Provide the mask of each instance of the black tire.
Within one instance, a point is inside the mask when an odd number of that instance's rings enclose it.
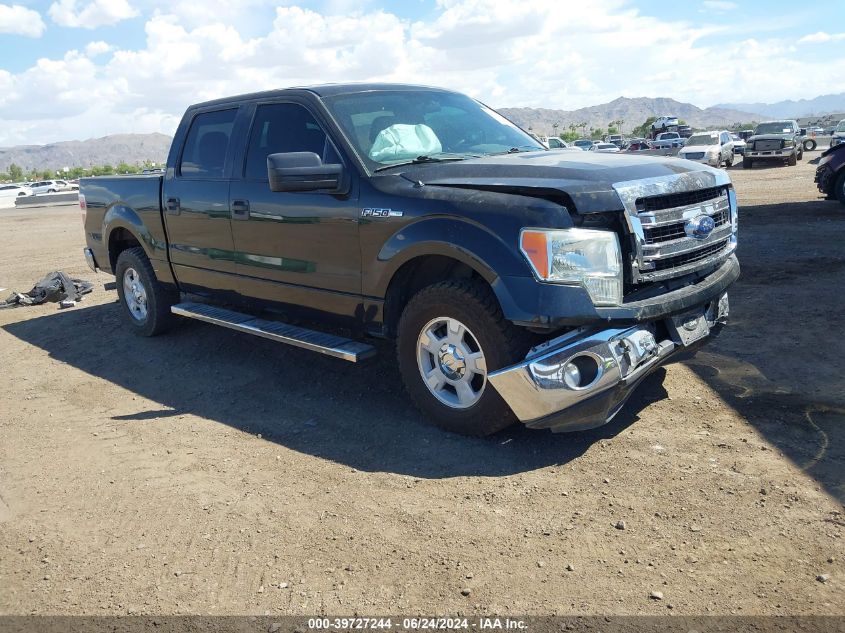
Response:
[[[54,189],[48,189],[47,193],[56,193],[56,190]]]
[[[742,165],[744,169],[751,169],[753,165],[753,160],[749,158],[743,158]]]
[[[488,381],[484,385],[476,402],[467,408],[453,408],[442,402],[430,391],[423,378],[418,358],[418,340],[427,325],[441,317],[456,319],[469,329],[485,359],[487,373],[517,362],[524,358],[535,338],[528,331],[514,325],[505,319],[495,296],[486,284],[464,280],[449,280],[426,287],[413,296],[404,309],[398,325],[397,350],[399,368],[407,391],[415,405],[435,425],[446,430],[465,435],[486,436],[506,428],[515,422],[516,418],[505,402]]]
[[[838,177],[834,186],[834,195],[839,201],[843,205],[845,205],[845,169]]]
[[[803,146],[805,151],[811,151],[815,150],[817,146],[817,142],[812,139],[808,139],[803,142]]]
[[[787,165],[792,166],[796,166],[797,164],[797,153],[795,152],[791,154],[787,160]]]
[[[803,159],[803,146],[799,148],[799,149],[797,152],[797,161],[802,161]]]
[[[726,168],[729,168],[733,166],[733,155],[731,155],[725,162]]]
[[[162,284],[157,279],[153,269],[142,247],[135,247],[122,251],[117,260],[115,271],[117,289],[120,302],[127,316],[130,326],[136,334],[148,337],[163,333],[173,325],[175,319],[170,310],[172,305],[178,302],[180,296],[176,290]],[[146,298],[146,312],[145,317],[141,318],[133,314],[126,299],[124,283],[125,275],[129,269],[136,271],[138,280],[143,287]]]

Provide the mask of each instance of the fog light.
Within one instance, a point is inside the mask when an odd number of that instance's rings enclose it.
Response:
[[[566,364],[564,374],[564,380],[567,386],[572,389],[576,389],[580,387],[581,377],[580,371],[574,363],[570,362]]]

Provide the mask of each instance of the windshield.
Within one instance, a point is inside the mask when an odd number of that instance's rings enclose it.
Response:
[[[431,159],[455,159],[480,156],[517,150],[526,151],[545,150],[544,146],[498,113],[474,100],[460,94],[426,90],[408,91],[380,91],[345,94],[325,98],[324,102],[348,137],[363,162],[371,169],[412,161],[423,155]]]
[[[791,122],[785,121],[781,121],[779,122],[771,122],[759,124],[755,131],[755,135],[768,134],[779,134],[790,133],[793,131]]]
[[[845,132],[845,120],[841,120],[843,121],[840,121],[835,130],[837,132]]]
[[[687,146],[702,145],[715,145],[719,144],[719,139],[717,135],[715,136],[711,135],[709,134],[700,134],[694,135],[689,138],[686,143]]]
[[[593,145],[593,141],[587,140],[577,140],[573,143],[578,147],[587,147]]]

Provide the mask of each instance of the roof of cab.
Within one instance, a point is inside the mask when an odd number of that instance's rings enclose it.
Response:
[[[199,103],[191,105],[188,109],[200,108],[237,102],[285,96],[294,93],[309,92],[319,97],[329,97],[344,94],[379,91],[421,91],[454,92],[443,88],[419,85],[391,83],[347,83],[345,84],[331,84],[307,86],[299,86],[259,92],[242,94]]]

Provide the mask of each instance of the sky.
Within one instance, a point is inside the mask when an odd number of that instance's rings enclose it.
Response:
[[[116,133],[173,132],[187,105],[223,96],[289,86],[339,82],[384,81],[433,85],[459,90],[496,107],[543,107],[569,110],[607,102],[619,97],[669,97],[703,107],[726,102],[773,102],[845,91],[845,4],[840,0],[437,0],[297,0],[148,0],[0,0],[0,147],[99,137]]]

